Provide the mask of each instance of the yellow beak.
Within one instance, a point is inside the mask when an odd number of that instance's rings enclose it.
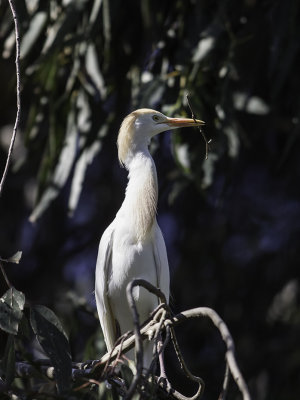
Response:
[[[205,122],[201,120],[185,118],[167,118],[167,124],[172,128],[189,127],[193,127],[200,126],[205,124]]]

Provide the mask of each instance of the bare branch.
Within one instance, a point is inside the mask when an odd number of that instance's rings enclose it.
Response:
[[[189,310],[176,315],[173,319],[174,326],[178,324],[177,323],[188,318],[193,318],[203,316],[210,318],[221,334],[222,338],[226,345],[227,350],[226,355],[226,360],[231,373],[238,387],[242,394],[244,400],[249,400],[251,399],[249,391],[245,381],[240,371],[235,358],[234,350],[234,343],[231,335],[224,321],[220,317],[213,309],[205,307],[201,307]]]
[[[19,124],[21,111],[21,107],[20,84],[20,47],[19,26],[17,17],[13,2],[13,0],[8,0],[11,10],[13,16],[15,29],[16,51],[16,56],[15,60],[16,68],[16,85],[17,109],[15,122],[12,135],[5,166],[4,170],[0,184],[0,197],[2,193],[3,187],[5,182],[8,171],[9,166],[11,159],[14,144]]]
[[[173,327],[183,323],[186,319],[191,318],[206,317],[210,318],[219,331],[226,345],[226,362],[231,373],[243,396],[243,400],[250,400],[250,395],[246,384],[237,364],[234,353],[234,343],[230,333],[225,323],[214,310],[206,307],[201,307],[186,311],[183,312],[165,320],[163,326],[161,326],[161,322],[156,315],[161,312],[161,308],[168,305],[161,304],[152,315],[150,320],[146,321],[139,330],[140,339],[143,340],[149,336],[150,332],[156,331],[161,328],[164,330],[169,325],[171,329],[173,342],[182,367],[189,378],[199,383],[198,391],[199,395],[203,392],[204,384],[201,378],[196,377],[192,375],[186,366],[180,352],[177,342]],[[148,289],[153,293],[161,294],[160,293],[159,289],[153,287],[149,283],[142,280],[137,280],[132,282],[131,289],[136,285],[140,285]],[[125,352],[132,348],[134,343],[137,339],[132,335],[123,342],[122,352]],[[226,368],[223,386],[223,390],[221,396],[225,397],[226,391],[224,391],[228,384],[227,370]],[[111,359],[115,358],[120,350],[120,346],[117,346],[110,355]],[[106,354],[100,361],[101,364],[107,361],[108,358]],[[135,302],[132,303],[134,312],[138,312],[136,310]],[[185,398],[179,393],[177,397],[179,399]],[[135,319],[135,324],[137,323],[138,319]],[[172,390],[172,395],[174,396],[173,388]],[[138,377],[136,383],[137,385],[139,377]]]
[[[99,370],[103,369],[100,380],[112,379],[114,375],[107,376],[108,363],[119,359],[120,355],[137,345],[137,357],[140,357],[140,363],[131,385],[126,394],[124,393],[126,399],[131,399],[139,385],[146,384],[148,378],[151,371],[151,367],[143,376],[142,371],[143,366],[142,359],[142,340],[151,337],[155,339],[159,333],[166,332],[166,337],[162,350],[156,351],[154,358],[163,350],[169,339],[170,334],[182,369],[188,378],[198,383],[198,388],[196,394],[188,398],[163,382],[156,380],[158,385],[171,396],[179,400],[194,400],[202,396],[204,388],[204,383],[201,378],[194,376],[188,369],[181,354],[174,331],[174,327],[183,323],[190,318],[208,317],[213,323],[219,331],[226,346],[226,365],[222,391],[218,400],[224,400],[227,394],[230,372],[243,396],[243,400],[250,400],[250,395],[246,384],[236,362],[234,351],[234,343],[230,333],[225,323],[213,309],[205,307],[201,307],[185,311],[174,316],[171,315],[167,304],[161,303],[152,314],[150,319],[145,322],[140,328],[139,323],[139,318],[135,302],[133,296],[133,288],[138,285],[148,288],[152,293],[156,293],[160,299],[165,299],[159,289],[153,287],[149,283],[142,280],[131,281],[128,287],[127,295],[134,315],[134,332],[128,332],[119,339],[118,343],[112,351],[104,355],[101,359],[83,363],[73,363],[72,370],[72,375],[74,380],[81,379],[93,378],[95,373],[99,374]],[[42,360],[39,362],[35,362],[34,366],[24,363],[16,363],[16,375],[23,376],[33,374],[33,370],[41,372],[49,378],[54,380],[53,371],[49,360]]]
[[[198,389],[195,395],[191,397],[187,397],[182,394],[171,387],[169,383],[167,385],[164,381],[160,381],[159,384],[162,388],[178,400],[194,400],[198,399],[202,396],[204,388],[204,383],[202,379],[193,375],[188,369],[180,352],[173,327],[169,324],[165,324],[167,320],[167,316],[171,317],[171,311],[166,302],[166,298],[162,292],[147,281],[141,279],[137,279],[129,283],[127,287],[127,294],[128,302],[132,310],[134,321],[134,333],[138,332],[138,339],[136,336],[136,344],[138,340],[138,348],[136,348],[137,360],[139,355],[138,351],[143,348],[141,342],[142,338],[139,324],[139,320],[135,302],[133,298],[133,288],[136,286],[141,286],[157,296],[165,307],[157,308],[155,315],[152,316],[152,320],[156,322],[157,321],[155,329],[152,326],[152,333],[154,330],[155,347],[154,351],[155,355],[153,361],[154,363],[163,350],[169,341],[170,329],[172,333],[172,340],[182,368],[185,372],[188,378],[198,383],[199,384]],[[134,378],[127,395],[126,399],[131,398],[142,376],[141,372],[143,368],[140,368]],[[163,325],[165,325],[167,336],[162,348],[157,351],[156,348],[158,343],[157,339],[161,332]],[[153,362],[145,375],[147,377],[151,373]]]

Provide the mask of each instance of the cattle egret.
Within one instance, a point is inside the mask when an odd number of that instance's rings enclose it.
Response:
[[[155,165],[148,148],[151,138],[161,132],[182,127],[193,127],[203,125],[204,121],[182,118],[170,118],[159,112],[149,109],[139,109],[128,115],[122,122],[117,140],[119,161],[129,172],[125,198],[114,220],[105,231],[100,241],[96,270],[96,279],[95,290],[97,309],[107,348],[110,352],[117,338],[121,335],[133,329],[133,318],[126,299],[126,288],[129,282],[135,279],[144,279],[160,289],[169,300],[169,269],[166,249],[164,240],[156,219],[156,213],[158,194],[157,174]],[[134,295],[141,324],[145,321],[158,304],[157,298],[145,289],[137,286],[134,290]],[[152,359],[153,344],[149,341],[144,346],[144,355],[143,364],[144,368],[149,367]],[[131,350],[127,355],[129,359],[134,359],[134,354]]]

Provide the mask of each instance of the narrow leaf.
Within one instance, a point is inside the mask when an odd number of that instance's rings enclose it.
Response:
[[[72,168],[76,153],[77,137],[77,128],[75,120],[75,114],[74,110],[71,110],[68,117],[67,130],[66,135],[65,142],[63,147],[55,170],[52,178],[51,185],[46,189],[37,205],[29,218],[31,222],[35,222],[45,211],[49,206],[53,200],[57,197],[61,189],[65,184],[68,178]]]
[[[23,293],[19,291],[12,287],[0,298],[0,328],[7,332],[15,335],[18,331],[19,322],[20,322],[23,314],[22,311],[24,307],[25,303],[25,297]]]
[[[77,206],[82,189],[85,175],[87,168],[93,161],[95,157],[102,148],[101,135],[105,135],[108,128],[107,123],[101,129],[98,135],[97,140],[93,142],[91,146],[83,150],[83,151],[76,164],[72,181],[71,190],[69,198],[69,211],[70,215],[72,215]]]
[[[1,366],[4,376],[5,382],[5,386],[8,388],[14,379],[15,375],[15,355],[14,336],[12,335],[8,335],[8,337],[2,361]]]
[[[86,58],[85,63],[86,65],[86,69],[89,75],[89,78],[93,81],[99,92],[102,98],[105,98],[107,90],[105,86],[105,82],[102,74],[100,70],[97,54],[96,48],[93,44],[89,44],[89,45],[86,52]]]
[[[69,343],[65,333],[59,320],[53,311],[42,305],[31,308],[30,313],[30,322],[38,341],[45,352],[50,359],[55,371],[55,375],[58,391],[60,393],[66,392],[70,387],[72,367]]]
[[[34,46],[36,42],[40,36],[42,31],[43,30],[47,20],[47,13],[43,11],[40,11],[35,14],[31,20],[29,27],[24,35],[23,35],[21,43],[20,52],[20,57],[21,59],[25,58]]]

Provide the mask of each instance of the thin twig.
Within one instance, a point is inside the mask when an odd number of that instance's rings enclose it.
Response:
[[[0,268],[3,276],[6,283],[9,288],[12,288],[12,285],[9,280],[3,266],[1,262],[0,263]]]
[[[207,138],[204,132],[199,125],[198,128],[205,142],[205,160],[207,160],[208,159],[209,145],[211,143],[211,139],[207,139]],[[191,95],[187,94],[186,93],[186,97],[188,105],[192,115],[192,118],[195,122],[196,124],[196,117],[191,106],[189,96]]]
[[[7,157],[6,163],[0,184],[0,196],[1,196],[3,188],[4,183],[6,179],[7,174],[12,155],[13,148],[19,124],[20,119],[21,107],[20,84],[20,64],[19,66],[20,58],[20,45],[19,28],[18,21],[15,9],[13,4],[13,0],[8,0],[11,10],[13,16],[15,29],[16,51],[16,56],[15,60],[16,68],[16,88],[17,94],[16,92],[17,102],[17,110],[15,122],[12,135]]]

